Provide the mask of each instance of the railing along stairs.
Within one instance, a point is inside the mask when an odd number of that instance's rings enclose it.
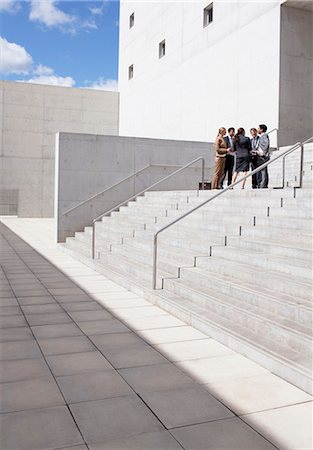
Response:
[[[201,208],[217,198],[226,194],[230,190],[232,190],[237,185],[248,178],[264,169],[279,159],[283,158],[282,176],[283,184],[277,188],[285,188],[285,161],[286,157],[298,149],[301,148],[299,174],[299,185],[294,187],[295,191],[298,188],[302,188],[303,184],[303,172],[304,150],[304,144],[311,142],[313,139],[313,135],[310,138],[303,142],[299,142],[287,149],[282,153],[271,159],[222,190],[220,190],[214,195],[196,206],[161,228],[155,233],[153,241],[153,274],[152,287],[155,291],[157,288],[157,266],[158,244],[158,238],[160,234],[185,218],[197,210]]]

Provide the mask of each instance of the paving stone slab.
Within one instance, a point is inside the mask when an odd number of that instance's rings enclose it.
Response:
[[[158,431],[160,432],[146,433],[122,439],[107,440],[98,444],[93,444],[89,445],[89,450],[181,450],[182,448],[179,444],[168,431]]]
[[[57,449],[54,450],[88,450],[88,447],[85,445],[78,445],[80,446],[68,447],[64,447]]]
[[[2,361],[0,365],[0,383],[6,382],[19,381],[26,380],[34,378],[38,378],[50,375],[49,369],[46,363],[42,357],[37,359],[26,359],[6,361]]]
[[[186,325],[182,321],[168,314],[160,316],[152,317],[144,317],[146,318],[138,317],[140,318],[134,317],[130,317],[125,321],[126,325],[134,330],[138,331],[148,329],[153,329],[173,327],[177,326],[177,327]]]
[[[74,283],[71,281],[67,279],[61,280],[56,281],[55,279],[51,279],[48,281],[49,280],[42,281],[42,282],[47,289],[53,289],[57,287],[58,289],[65,288],[74,288],[76,287]]]
[[[168,429],[178,427],[231,417],[235,415],[220,402],[211,395],[203,388],[199,386],[193,387],[186,387],[179,389],[173,389],[164,391],[152,392],[146,392],[140,394],[145,402],[159,419]]]
[[[48,365],[49,363],[51,369],[55,376],[61,376],[92,372],[109,370],[113,370],[113,368],[100,352],[94,351],[90,352],[79,353],[51,356],[47,357]]]
[[[58,304],[54,303],[47,303],[49,304],[22,305],[22,309],[23,311],[26,315],[31,314],[38,314],[53,313],[64,312],[64,310]]]
[[[4,342],[0,343],[0,360],[7,360],[24,359],[41,358],[42,355],[38,346],[34,339],[26,341]]]
[[[78,311],[68,312],[69,316],[76,322],[87,321],[93,321],[106,320],[113,319],[113,316],[108,312],[102,309],[103,310],[91,311]]]
[[[74,303],[90,301],[90,297],[86,294],[78,294],[80,295],[75,294],[73,295],[54,295],[54,297],[60,304],[67,303]]]
[[[46,296],[30,297],[17,296],[18,301],[21,306],[28,305],[39,305],[43,304],[56,303],[55,299],[50,295],[44,295]]]
[[[81,289],[77,287],[71,287],[69,288],[52,288],[48,289],[51,294],[54,295],[58,296],[67,295],[82,295],[86,293]]]
[[[6,289],[8,290],[4,290],[0,291],[0,299],[5,298],[14,298],[15,296],[12,290],[10,289]]]
[[[129,395],[134,394],[132,390],[119,374],[114,371],[106,371],[102,372],[96,372],[92,373],[67,376],[61,377],[57,377],[57,382],[67,402],[70,403],[82,402],[107,398]]]
[[[143,366],[166,363],[169,361],[165,358],[158,352],[148,345],[144,343],[140,343],[130,347],[125,348],[110,350],[106,350],[104,353],[105,356],[113,366],[117,369],[132,367]]]
[[[3,413],[18,411],[56,406],[65,404],[64,400],[53,377],[51,375],[47,377],[14,382],[0,383],[0,412]]]
[[[138,336],[132,332],[127,332],[123,333],[108,333],[101,335],[94,335],[89,337],[99,349],[105,354],[106,351],[116,351],[126,349],[134,346],[138,344],[145,344],[145,341]]]
[[[73,415],[87,443],[95,443],[100,442],[106,439],[121,438],[140,434],[141,433],[157,431],[164,429],[161,424],[139,398],[135,396],[127,396],[74,404],[69,406]]]
[[[0,327],[1,329],[10,328],[23,327],[27,326],[27,322],[25,320],[23,316],[7,316],[3,317],[0,317]]]
[[[260,433],[280,449],[289,450],[308,450],[312,448],[313,437],[312,434],[312,414],[313,402],[307,402],[296,405],[293,405],[261,412],[251,414],[242,416],[242,419],[246,422],[253,428]]]
[[[70,317],[65,313],[49,313],[45,314],[26,314],[26,317],[28,322],[30,326],[41,325],[58,324],[67,323],[71,323],[72,321]]]
[[[185,450],[232,450],[274,450],[275,448],[265,439],[237,418],[230,418],[232,419],[219,420],[212,422],[174,429],[171,430],[171,434],[175,437]]]
[[[22,315],[22,312],[19,306],[1,306],[0,304],[0,317],[9,316],[13,316]]]
[[[116,319],[109,319],[111,320],[89,321],[83,321],[79,322],[79,326],[85,334],[92,336],[92,335],[110,333],[121,333],[126,332],[124,333],[131,331],[122,323]]]
[[[84,352],[95,351],[96,347],[92,344],[88,338],[84,336],[72,336],[68,337],[62,337],[47,339],[39,339],[38,343],[44,355],[57,355],[62,354]]]
[[[58,449],[61,447],[68,447],[76,445],[83,444],[83,440],[67,407],[63,406],[37,410],[25,411],[16,413],[4,414],[0,415],[1,445],[3,450],[31,450]]]
[[[120,369],[119,372],[121,375],[134,390],[139,393],[150,391],[166,390],[181,387],[193,385],[195,384],[194,380],[186,375],[172,364],[168,363],[164,364],[124,369]]]
[[[232,350],[216,341],[212,339],[208,338],[206,339],[196,340],[172,343],[158,344],[155,348],[157,349],[169,359],[174,362],[197,359],[214,357],[227,355],[231,354],[235,354]]]
[[[257,375],[267,374],[270,372],[250,360],[239,354],[235,354],[233,355],[227,355],[223,356],[178,362],[177,366],[182,368],[187,373],[194,377],[198,383],[203,384],[212,383],[218,381],[226,380],[230,378],[244,378]]]
[[[264,375],[246,378],[242,378],[213,383],[206,385],[207,389],[215,396],[239,415],[247,414],[255,412],[262,411],[308,401],[312,400],[312,396],[282,379],[272,374],[266,374]]]
[[[142,330],[137,333],[144,338],[148,342],[152,344],[158,344],[176,342],[181,342],[194,340],[207,339],[208,336],[193,328],[189,326],[184,326],[180,327],[173,327],[151,330]]]
[[[103,307],[96,302],[95,302],[91,300],[87,302],[84,302],[65,303],[62,305],[65,310],[69,312],[76,311],[98,311],[103,310]]]
[[[8,306],[19,306],[17,301],[15,297],[14,296],[10,297],[0,298],[0,303],[1,307]]]
[[[65,337],[70,336],[74,336],[83,335],[82,331],[79,328],[76,324],[72,323],[68,323],[64,324],[44,325],[30,327],[37,339]]]
[[[29,340],[33,340],[33,336],[30,329],[27,327],[19,327],[17,328],[8,328],[0,329],[0,343],[3,342],[20,341]]]
[[[29,297],[44,296],[49,295],[49,293],[46,289],[42,288],[31,289],[23,288],[15,288],[14,291],[15,296],[18,297]]]

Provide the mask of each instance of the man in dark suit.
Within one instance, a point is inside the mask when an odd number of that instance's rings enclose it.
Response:
[[[267,126],[264,124],[260,124],[258,130],[259,138],[257,154],[258,154],[258,166],[259,166],[270,160],[270,142],[269,137],[267,133]],[[258,188],[268,188],[269,177],[268,176],[268,168],[266,167],[260,171],[260,177],[258,180]]]
[[[250,129],[251,139],[251,144],[252,148],[251,155],[251,169],[254,170],[258,167],[258,160],[259,158],[257,152],[259,144],[259,140],[258,131],[255,127]],[[258,187],[260,180],[260,173],[255,173],[257,174],[252,175],[252,188],[254,189],[258,188]]]
[[[222,178],[221,177],[220,187],[223,188],[223,184],[227,174],[228,179],[227,182],[228,186],[231,184],[234,164],[234,156],[231,151],[231,153],[226,153],[224,172]],[[227,148],[229,148],[233,149],[234,145],[234,142],[235,128],[231,127],[229,128],[228,129],[228,135],[224,137],[225,142],[227,146]]]

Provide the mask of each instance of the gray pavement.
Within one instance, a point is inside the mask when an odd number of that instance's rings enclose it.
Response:
[[[266,439],[210,393],[208,389],[198,383],[107,310],[73,281],[0,222],[0,353],[1,359],[0,382],[0,413],[1,450],[86,449],[96,450],[105,449],[168,449],[261,450],[276,448]]]

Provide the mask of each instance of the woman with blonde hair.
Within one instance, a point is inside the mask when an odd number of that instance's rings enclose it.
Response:
[[[212,183],[212,189],[221,189],[220,184],[221,179],[223,175],[225,164],[225,156],[231,149],[227,147],[224,137],[226,134],[226,127],[222,127],[218,129],[218,134],[216,138],[214,146],[215,152],[215,171]]]

